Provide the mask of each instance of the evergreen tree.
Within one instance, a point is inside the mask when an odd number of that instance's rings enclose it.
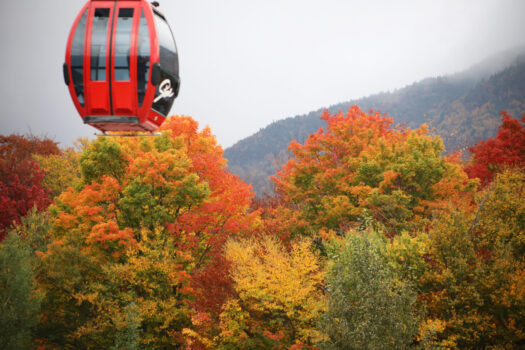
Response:
[[[38,322],[38,315],[40,308],[40,296],[35,292],[36,286],[34,280],[30,250],[29,246],[14,232],[10,232],[5,240],[0,246],[0,349],[30,349],[33,336],[33,329]]]
[[[116,350],[139,350],[140,332],[139,328],[140,324],[139,313],[134,303],[130,303],[125,309],[126,314],[125,327],[117,333],[115,346],[111,349]]]

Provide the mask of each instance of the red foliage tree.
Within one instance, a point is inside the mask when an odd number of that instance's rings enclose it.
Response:
[[[513,118],[506,112],[502,110],[502,123],[498,130],[497,136],[485,141],[481,141],[470,149],[473,156],[472,164],[465,170],[471,178],[480,178],[483,186],[491,182],[497,172],[508,166],[525,167],[525,115],[519,120]]]
[[[0,135],[0,206],[2,209],[0,212],[0,242],[4,237],[6,232],[13,222],[18,223],[20,220],[31,208],[35,206],[40,210],[45,208],[50,204],[49,193],[42,185],[44,174],[36,162],[32,160],[32,156],[36,154],[42,155],[59,154],[60,150],[54,141],[47,139],[40,139],[34,136],[11,135],[5,136]]]

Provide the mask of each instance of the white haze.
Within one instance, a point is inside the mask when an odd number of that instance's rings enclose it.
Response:
[[[525,44],[525,0],[415,0],[411,1],[295,0],[162,0],[161,7],[172,27],[180,53],[182,88],[171,114],[192,115],[202,126],[209,125],[221,144],[227,147],[274,121],[336,103],[403,86],[424,78],[458,72],[495,53]],[[0,4],[0,134],[29,132],[54,138],[64,146],[69,145],[78,137],[92,135],[96,130],[82,124],[63,83],[61,68],[64,58],[65,42],[73,20],[83,4],[84,0],[35,0],[13,1],[2,0]]]

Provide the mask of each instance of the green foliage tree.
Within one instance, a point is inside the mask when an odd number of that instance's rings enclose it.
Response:
[[[34,328],[37,324],[40,308],[41,296],[36,290],[36,285],[34,277],[30,247],[16,232],[11,231],[0,245],[0,349],[6,349],[13,350],[34,348],[33,337]]]
[[[100,138],[88,148],[84,151],[80,159],[81,173],[85,184],[89,184],[94,181],[102,179],[103,175],[111,176],[119,180],[124,173],[127,162],[122,152],[121,144],[108,138]]]
[[[417,334],[421,316],[417,306],[417,295],[408,282],[399,278],[399,272],[393,269],[385,254],[386,244],[383,234],[361,232],[363,233],[349,233],[342,243],[334,243],[329,252],[330,263],[326,278],[326,286],[328,297],[328,308],[321,321],[321,329],[327,336],[327,340],[320,345],[324,349],[399,349],[408,348]]]
[[[134,303],[132,303],[125,308],[126,314],[125,323],[125,327],[117,333],[116,338],[116,343],[112,350],[140,350],[140,332],[139,328],[140,326],[139,313],[136,309]]]

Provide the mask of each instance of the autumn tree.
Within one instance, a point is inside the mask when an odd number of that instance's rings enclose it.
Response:
[[[75,187],[71,187],[59,196],[51,210],[52,218],[51,234],[53,241],[45,252],[39,253],[42,265],[38,276],[39,284],[46,292],[44,315],[40,335],[43,343],[57,347],[85,347],[108,348],[138,338],[139,348],[154,348],[179,347],[185,344],[181,330],[191,326],[192,302],[199,299],[197,289],[192,288],[191,279],[195,272],[204,269],[213,258],[215,244],[224,240],[228,235],[238,233],[252,225],[253,217],[245,214],[249,204],[250,188],[225,170],[225,161],[222,157],[222,150],[208,128],[198,132],[198,124],[189,117],[172,117],[163,125],[162,136],[153,138],[99,138],[83,152],[79,162],[83,182]],[[133,330],[138,322],[139,332]]]
[[[311,240],[303,239],[293,243],[289,252],[276,238],[266,236],[260,239],[230,240],[225,247],[225,256],[231,264],[230,272],[233,283],[234,295],[225,303],[220,316],[220,333],[212,339],[203,339],[189,332],[210,348],[227,349],[287,349],[293,346],[297,348],[309,348],[322,338],[322,334],[315,328],[323,307],[321,286],[323,277],[318,259],[311,249],[312,245]]]
[[[7,159],[12,156],[14,159],[23,160],[30,159],[35,155],[42,155],[59,154],[60,152],[56,142],[46,137],[39,137],[32,135],[25,135],[25,136],[14,134],[7,136],[0,136],[0,155],[2,159]]]
[[[108,348],[114,344],[113,334],[118,333],[124,325],[118,322],[128,304],[134,300],[133,295],[139,293],[136,299],[142,326],[149,328],[141,341],[143,345],[160,346],[181,342],[168,332],[177,332],[177,326],[168,321],[178,314],[177,322],[188,323],[181,308],[185,307],[176,285],[180,283],[178,274],[185,274],[191,255],[185,248],[186,242],[184,235],[171,237],[165,226],[170,222],[176,222],[181,212],[188,211],[190,207],[200,205],[209,193],[208,185],[200,180],[189,168],[191,162],[183,148],[174,146],[172,139],[167,134],[151,141],[99,139],[85,151],[80,161],[85,185],[79,191],[72,188],[62,194],[53,210],[53,242],[42,256],[43,266],[39,282],[47,292],[45,318],[50,321],[43,323],[41,334],[47,334],[47,341],[55,346],[98,347]],[[154,236],[153,248],[149,243]],[[169,307],[162,307],[162,303],[168,303]],[[147,271],[140,273],[142,267]]]
[[[85,286],[83,291],[76,296],[77,303],[90,303],[96,311],[77,331],[76,335],[87,343],[98,344],[97,346],[109,347],[113,342],[116,348],[122,348],[125,343],[141,348],[170,348],[179,346],[185,342],[179,331],[189,325],[190,312],[188,303],[192,295],[189,286],[189,272],[192,261],[181,252],[175,244],[175,240],[158,228],[152,232],[146,229],[142,230],[140,239],[136,246],[128,249],[121,258],[122,263],[106,264],[102,269],[98,283],[91,283]],[[107,336],[107,342],[102,341]]]
[[[32,256],[38,251],[42,252],[46,251],[47,247],[51,242],[50,230],[51,230],[50,216],[48,210],[40,211],[34,206],[25,216],[21,218],[20,223],[14,226],[12,230],[23,239],[25,243],[27,243],[29,249]],[[39,260],[34,260],[33,263],[37,265]]]
[[[390,242],[385,240],[384,234],[364,231],[351,233],[340,243],[334,242],[330,248],[329,257],[330,261],[326,279],[328,307],[322,318],[321,327],[328,337],[320,346],[324,349],[407,349],[417,335],[422,313],[418,309],[416,292],[408,280],[400,279],[400,273],[394,269],[386,252]]]
[[[477,211],[473,213],[459,207],[437,220],[431,233],[431,249],[427,258],[431,266],[422,282],[423,297],[428,301],[427,324],[438,331],[434,341],[439,348],[522,348],[525,343],[525,336],[523,332],[525,316],[525,197],[525,174],[518,170],[508,170],[496,176],[494,182],[479,194]]]
[[[223,255],[224,245],[229,238],[250,236],[262,227],[258,211],[250,211],[250,202],[254,195],[250,187],[226,169],[226,161],[223,157],[223,150],[217,143],[209,128],[204,128],[201,132],[197,132],[198,124],[189,117],[171,118],[163,124],[162,129],[170,131],[176,142],[186,146],[188,154],[192,160],[191,167],[209,186],[210,192],[207,199],[199,206],[183,214],[176,224],[167,226],[169,230],[176,235],[186,232],[193,232],[186,239],[197,248],[194,254],[197,258],[190,279],[193,292],[192,313],[192,330],[211,337],[219,332],[220,315],[224,306],[233,293],[231,276],[229,272],[230,264]],[[191,338],[193,349],[205,347]]]
[[[59,154],[41,155],[34,155],[33,159],[37,161],[40,167],[44,170],[45,174],[42,183],[43,187],[49,190],[51,198],[54,198],[58,196],[68,188],[71,186],[79,185],[81,181],[80,158],[83,150],[88,146],[88,139],[80,139],[75,143],[75,147],[71,147],[63,150]]]
[[[345,114],[330,115],[326,111],[322,118],[328,123],[326,130],[321,129],[307,139],[303,146],[294,141],[290,146],[295,158],[287,163],[274,179],[277,192],[286,200],[286,205],[277,213],[294,225],[293,230],[304,233],[313,232],[322,229],[343,233],[349,228],[360,226],[363,216],[370,213],[387,228],[389,235],[422,227],[429,223],[432,213],[450,201],[459,200],[465,192],[471,191],[472,187],[458,162],[442,156],[443,145],[438,136],[430,136],[425,126],[415,130],[392,127],[393,120],[378,113],[364,113],[355,105]]]
[[[496,173],[509,166],[525,167],[525,114],[520,121],[513,118],[506,112],[502,110],[502,122],[498,130],[497,136],[485,141],[481,141],[476,145],[470,149],[472,156],[471,165],[465,168],[470,177],[476,178],[480,178],[483,185],[487,185],[494,177]]]
[[[49,192],[43,187],[42,183],[44,176],[44,172],[32,158],[35,155],[55,155],[61,153],[56,143],[51,140],[43,138],[41,139],[34,136],[22,136],[13,134],[9,136],[0,136],[0,206],[2,209],[0,212],[0,242],[9,228],[15,223],[19,223],[21,218],[34,206],[41,210],[46,208],[50,203]]]

